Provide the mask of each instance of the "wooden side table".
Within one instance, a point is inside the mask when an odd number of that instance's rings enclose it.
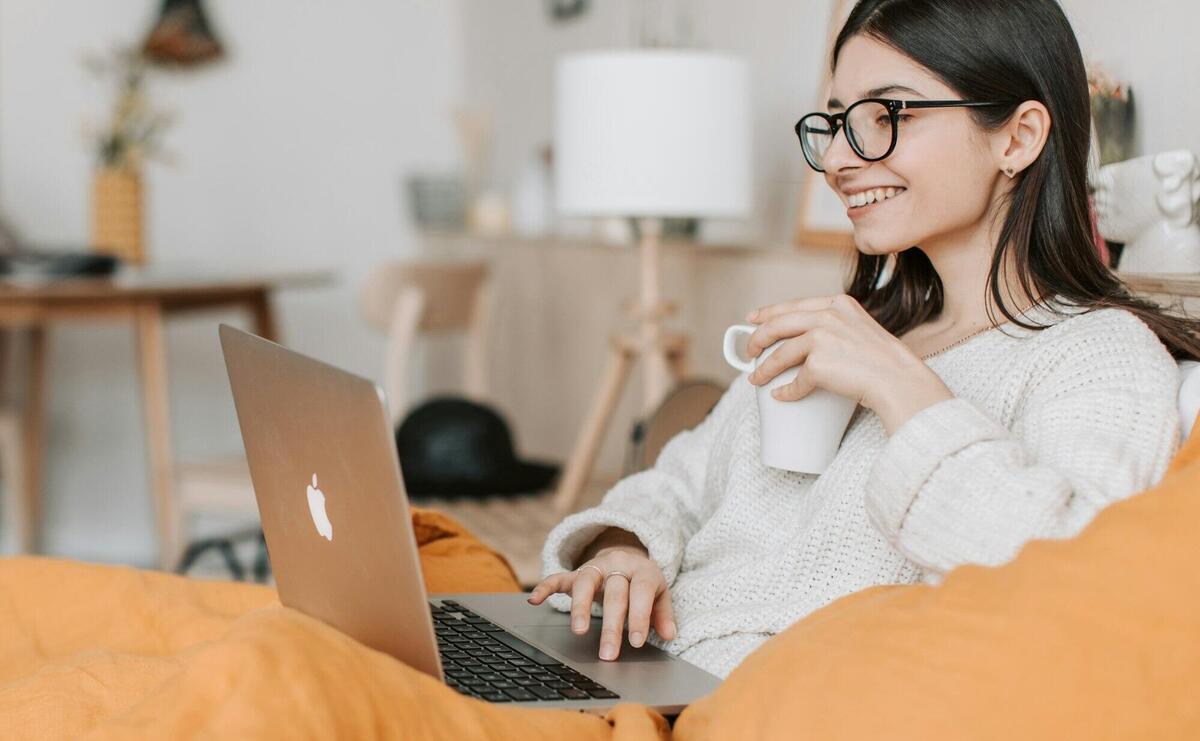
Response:
[[[42,503],[42,476],[47,396],[47,333],[58,322],[130,321],[135,327],[151,492],[155,508],[161,568],[172,569],[182,549],[181,525],[173,489],[175,467],[171,439],[164,320],[179,313],[240,307],[251,313],[255,333],[274,340],[279,335],[270,296],[277,289],[325,284],[332,277],[325,271],[222,271],[175,266],[128,269],[109,279],[73,279],[38,285],[0,285],[0,325],[7,335],[22,334],[28,345],[25,369],[28,378],[21,417],[23,452],[18,545],[22,552],[35,552],[39,547]]]

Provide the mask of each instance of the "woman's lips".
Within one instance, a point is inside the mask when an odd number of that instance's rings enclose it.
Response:
[[[874,200],[863,205],[850,205],[847,209],[847,216],[853,220],[862,217],[875,210],[880,206],[900,196],[906,192],[906,188],[879,188],[872,191],[867,191],[848,197],[851,204],[868,200],[866,193],[870,193]]]

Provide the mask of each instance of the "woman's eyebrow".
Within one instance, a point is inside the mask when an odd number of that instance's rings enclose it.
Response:
[[[899,84],[890,84],[868,90],[863,96],[863,98],[878,98],[889,94],[898,93],[904,93],[919,97],[925,97],[923,94],[907,86]],[[836,98],[830,98],[826,105],[829,109],[846,107]]]

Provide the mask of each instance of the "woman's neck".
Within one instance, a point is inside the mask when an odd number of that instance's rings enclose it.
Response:
[[[941,280],[943,291],[943,303],[941,313],[933,321],[941,331],[959,330],[965,331],[990,324],[989,307],[993,316],[1002,316],[988,286],[988,278],[997,241],[999,219],[984,219],[972,228],[958,233],[944,235],[935,241],[923,243],[920,247],[929,259]],[[1004,268],[997,277],[1005,306],[1014,311],[1024,311],[1031,303],[1020,289],[1020,282],[1012,254],[1008,253]],[[996,229],[987,228],[987,222],[998,224]]]

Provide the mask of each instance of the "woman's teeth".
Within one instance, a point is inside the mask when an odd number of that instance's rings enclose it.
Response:
[[[905,188],[892,188],[878,188],[853,194],[847,197],[848,204],[852,208],[857,208],[891,198],[905,191]]]

